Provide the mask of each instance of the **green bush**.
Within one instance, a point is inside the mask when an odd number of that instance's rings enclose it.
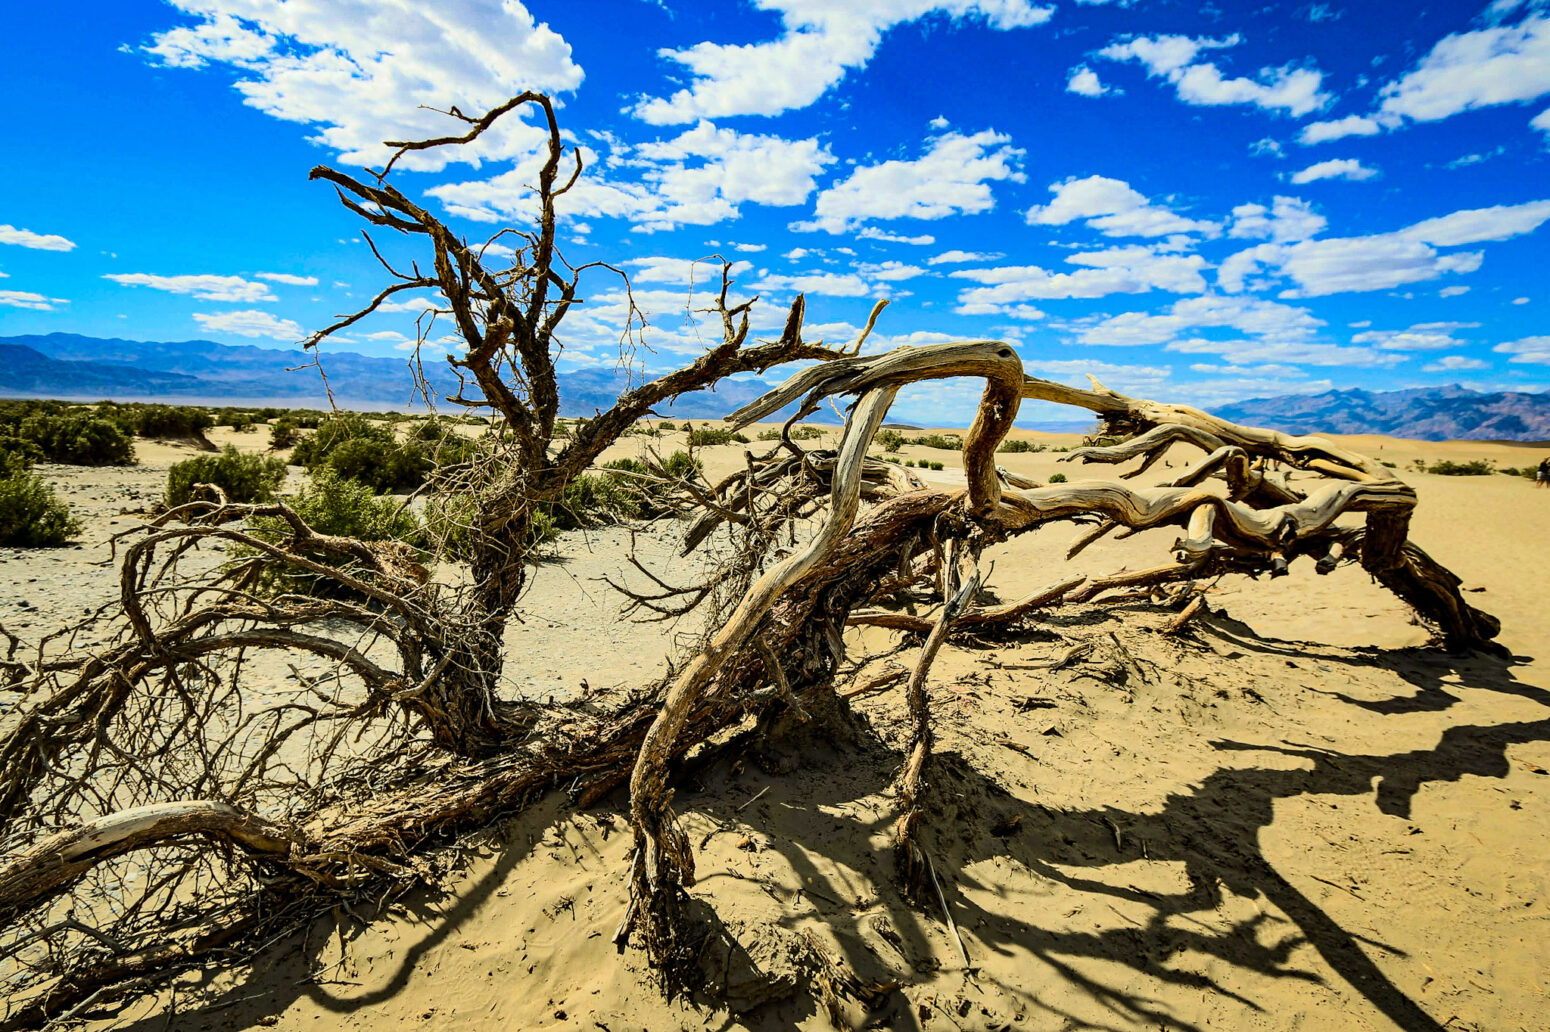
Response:
[[[697,479],[703,472],[703,462],[682,450],[675,450],[662,463],[663,470],[670,477],[678,479]]]
[[[1489,460],[1474,460],[1467,462],[1455,462],[1451,460],[1440,460],[1425,467],[1425,471],[1436,475],[1453,476],[1468,476],[1489,475],[1496,472],[1494,464]]]
[[[7,473],[16,469],[27,469],[44,458],[42,449],[34,442],[23,438],[0,433],[0,474]]]
[[[688,442],[691,446],[701,446],[722,445],[734,443],[743,444],[750,443],[750,439],[744,435],[728,428],[708,426],[690,430]]]
[[[943,470],[945,467],[944,463],[940,461],[930,461],[925,463],[930,469],[938,471]]]
[[[928,434],[911,439],[906,443],[932,448],[947,450],[961,450],[963,446],[963,440],[957,435]]]
[[[0,545],[14,547],[56,547],[65,544],[81,532],[82,525],[47,483],[21,466],[18,460],[5,460],[18,464],[0,467],[0,499]]]
[[[679,429],[672,421],[663,421],[656,425],[659,431],[675,431]]]
[[[270,445],[272,450],[280,450],[293,447],[300,441],[301,437],[298,425],[292,417],[286,416],[278,419],[270,425]]]
[[[175,507],[192,500],[194,484],[207,483],[220,487],[231,502],[262,502],[272,500],[286,473],[285,463],[277,458],[242,454],[229,444],[220,454],[200,456],[174,464],[169,470],[166,494],[167,505]]]
[[[420,440],[397,441],[391,426],[367,418],[358,413],[339,413],[321,422],[315,431],[295,445],[290,460],[313,472],[327,465],[345,479],[353,479],[381,493],[397,489],[410,490],[424,484],[427,473],[437,464]]]
[[[98,417],[83,409],[57,413],[40,412],[23,419],[15,431],[15,436],[34,443],[46,461],[87,466],[126,465],[134,463],[133,445],[129,436],[114,422]]]
[[[325,465],[309,474],[309,483],[286,503],[314,530],[323,534],[349,537],[366,542],[398,540],[420,551],[424,544],[424,531],[418,519],[396,500],[377,496],[365,485],[341,476],[333,469]],[[292,566],[268,566],[253,587],[260,595],[303,594],[323,597],[346,598],[356,594],[331,579]],[[261,517],[249,521],[248,531],[262,540],[277,542],[290,534],[290,525],[276,517]],[[368,575],[354,560],[326,560],[336,568],[362,576]],[[254,553],[243,548],[234,552],[240,558]]]
[[[160,403],[125,408],[124,418],[131,422],[136,435],[149,438],[174,438],[203,437],[205,431],[215,425],[215,417],[206,409],[188,406],[171,406]],[[226,425],[234,425],[227,419]]]
[[[1053,484],[1058,483],[1066,483],[1068,478],[1066,474],[1059,472],[1052,474],[1049,478],[1049,483]]]
[[[1034,453],[1046,451],[1048,446],[1044,444],[1036,444],[1025,439],[1006,439],[998,446],[997,451],[1004,453]]]
[[[891,429],[883,429],[876,436],[875,440],[888,452],[898,452],[908,441],[901,432]]]

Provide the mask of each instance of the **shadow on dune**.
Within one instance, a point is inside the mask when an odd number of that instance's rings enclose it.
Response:
[[[1020,799],[955,752],[934,757],[925,843],[975,964],[992,954],[1027,954],[1045,963],[1065,988],[1096,1002],[1111,1018],[1104,1025],[1065,1011],[1035,987],[971,973],[935,972],[942,929],[939,906],[912,907],[899,898],[886,841],[896,814],[874,798],[900,765],[901,756],[874,736],[801,748],[792,773],[773,775],[754,809],[743,809],[760,777],[736,783],[723,764],[700,775],[704,791],[681,790],[680,805],[734,827],[757,818],[759,837],[801,880],[802,892],[765,890],[783,902],[780,925],[791,933],[820,921],[830,929],[845,965],[866,979],[937,980],[929,1004],[960,1027],[1013,1027],[1034,1014],[1069,1028],[1158,1028],[1204,1031],[1175,1014],[1161,995],[1179,987],[1232,998],[1251,1011],[1266,1013],[1265,1005],[1202,974],[1169,966],[1170,958],[1192,953],[1270,978],[1322,983],[1324,976],[1295,966],[1292,954],[1310,945],[1337,976],[1404,1032],[1439,1032],[1444,1026],[1386,976],[1373,954],[1404,955],[1397,948],[1344,927],[1267,861],[1258,833],[1272,824],[1278,801],[1309,796],[1370,796],[1383,814],[1405,818],[1424,785],[1507,775],[1509,746],[1550,740],[1550,692],[1516,681],[1509,663],[1482,656],[1451,656],[1431,650],[1344,650],[1259,639],[1243,625],[1223,620],[1198,631],[1241,651],[1293,657],[1388,670],[1414,687],[1413,693],[1375,701],[1326,691],[1375,719],[1398,714],[1442,711],[1456,703],[1460,686],[1524,698],[1548,708],[1544,720],[1448,726],[1434,747],[1387,753],[1348,753],[1286,740],[1271,744],[1215,739],[1210,747],[1223,754],[1261,753],[1281,758],[1279,766],[1222,766],[1143,813],[1116,803],[1079,809],[1048,806]],[[401,956],[385,986],[362,995],[336,995],[318,969],[328,941],[349,937],[359,924],[329,920],[257,956],[244,982],[177,1015],[178,1027],[254,1024],[304,996],[333,1014],[358,1011],[402,992],[418,964],[491,898],[537,837],[566,811],[560,795],[517,818],[493,868],[440,910],[425,902],[414,911],[424,937]],[[1062,930],[1053,913],[1048,925],[1016,920],[974,902],[1005,891],[983,874],[998,862],[1015,864],[1096,904],[1119,903],[1146,918],[1103,930]],[[1157,893],[1084,875],[1143,860],[1182,866],[1184,889]],[[754,1028],[786,1027],[813,1013],[814,1001],[800,993],[740,1018]],[[895,992],[870,1017],[887,1028],[925,1028],[930,1009]],[[732,944],[735,938],[714,915],[718,875],[708,873],[695,890],[712,935]],[[1233,921],[1213,913],[1230,894],[1251,900],[1262,897],[1279,912]],[[1130,969],[1123,978],[1101,980],[1090,960]],[[127,1027],[142,1032],[168,1027],[164,1013]],[[836,869],[853,870],[862,880],[840,880]],[[942,990],[955,976],[962,984],[955,994]]]

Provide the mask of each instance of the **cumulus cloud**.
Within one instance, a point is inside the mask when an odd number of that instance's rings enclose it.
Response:
[[[1174,341],[1188,330],[1200,328],[1228,328],[1277,343],[1306,342],[1324,323],[1306,309],[1254,298],[1211,294],[1195,298],[1182,299],[1162,313],[1126,312],[1104,320],[1082,332],[1078,337],[1079,343],[1115,346],[1157,345]]]
[[[1089,97],[1097,97],[1102,96],[1110,92],[1110,88],[1103,84],[1096,73],[1085,64],[1071,69],[1068,79],[1066,88],[1067,92]]]
[[[1289,177],[1289,181],[1297,186],[1318,180],[1340,178],[1356,181],[1363,181],[1378,175],[1378,170],[1362,165],[1360,161],[1355,159],[1332,159],[1316,163],[1294,173]]]
[[[1054,8],[1036,6],[1025,0],[872,0],[866,3],[835,4],[824,0],[754,0],[755,6],[776,13],[781,19],[783,32],[774,40],[745,44],[724,44],[705,41],[684,49],[659,51],[658,55],[687,69],[694,77],[691,85],[666,98],[640,98],[632,113],[650,124],[671,124],[734,115],[772,115],[809,106],[852,71],[869,63],[887,29],[939,12],[956,21],[974,19],[1000,31],[1037,26],[1049,20]]]
[[[1281,297],[1313,297],[1336,293],[1373,291],[1436,278],[1446,273],[1468,273],[1478,269],[1484,257],[1481,252],[1440,253],[1422,241],[1407,239],[1399,234],[1382,234],[1374,236],[1303,241],[1292,244],[1264,244],[1236,253],[1223,262],[1218,273],[1219,287],[1232,294],[1269,285],[1252,279],[1262,268],[1272,278],[1289,277],[1297,286],[1281,291]]]
[[[1221,227],[1218,223],[1186,218],[1165,207],[1154,204],[1124,181],[1096,175],[1080,179],[1073,178],[1049,185],[1054,198],[1049,204],[1028,209],[1024,217],[1030,224],[1063,225],[1079,220],[1108,236],[1130,236],[1155,237],[1173,234],[1198,233],[1208,236],[1218,236]]]
[[[240,75],[235,87],[247,104],[277,119],[317,127],[312,141],[339,152],[341,161],[354,165],[380,165],[389,153],[383,141],[442,137],[459,124],[436,112],[453,106],[474,113],[494,107],[525,88],[559,94],[577,88],[583,77],[566,41],[546,25],[537,23],[519,0],[442,0],[436,4],[391,0],[368,4],[341,4],[332,0],[170,0],[194,22],[154,35],[143,52],[168,67],[199,68],[212,63],[227,65]],[[538,149],[545,131],[510,115],[468,148],[436,148],[406,156],[401,165],[434,170],[453,160],[473,163],[490,158],[516,159]]]
[[[1500,343],[1493,348],[1494,352],[1511,356],[1509,362],[1517,364],[1531,364],[1550,365],[1550,335],[1536,335],[1509,342]]]
[[[953,249],[934,256],[927,261],[927,265],[956,264],[993,261],[1005,256],[998,252],[975,252]]]
[[[1326,227],[1327,219],[1315,211],[1309,202],[1294,197],[1276,196],[1269,208],[1259,204],[1246,204],[1232,208],[1232,219],[1227,235],[1234,238],[1268,239],[1278,243],[1302,240],[1316,235]]]
[[[1463,210],[1417,223],[1400,232],[1403,237],[1439,246],[1455,246],[1488,241],[1499,241],[1534,231],[1550,217],[1550,200],[1541,200],[1513,205],[1502,205],[1479,209]]]
[[[1351,339],[1354,344],[1371,344],[1384,350],[1396,351],[1439,350],[1464,346],[1465,342],[1454,337],[1453,333],[1460,329],[1478,328],[1479,323],[1443,322],[1418,323],[1404,330],[1369,330],[1353,335]]]
[[[873,293],[873,287],[856,273],[831,273],[813,272],[791,275],[775,274],[765,275],[752,288],[762,294],[790,294],[799,293],[841,297],[862,297]]]
[[[257,273],[256,278],[280,284],[296,286],[314,286],[318,284],[318,279],[314,276],[301,276],[283,273]]]
[[[63,236],[52,234],[41,234],[7,224],[0,224],[0,243],[38,250],[59,251],[69,251],[75,248],[76,244]]]
[[[605,216],[632,220],[640,231],[670,230],[682,225],[709,225],[739,217],[741,204],[788,206],[803,203],[817,189],[816,176],[836,159],[817,139],[790,140],[773,135],[743,133],[704,121],[671,139],[631,145],[619,144],[613,165],[640,169],[639,182],[606,181],[595,174],[584,175],[566,196],[566,212],[573,217]],[[537,159],[530,156],[509,171],[487,179],[441,185],[427,190],[462,217],[483,221],[530,217],[534,210],[534,195],[529,185],[536,181]],[[590,152],[583,152],[589,168],[599,167]]]
[[[1314,122],[1305,126],[1299,135],[1298,142],[1304,146],[1340,139],[1351,136],[1368,136],[1377,134],[1381,129],[1374,119],[1358,115],[1351,115],[1337,120]]]
[[[301,325],[291,320],[279,318],[269,312],[261,310],[239,310],[220,313],[194,313],[193,317],[205,331],[224,333],[251,338],[264,337],[278,340],[297,341],[304,335]]]
[[[1458,355],[1448,355],[1423,366],[1422,370],[1426,372],[1447,372],[1467,370],[1479,370],[1489,368],[1489,363],[1475,358]]]
[[[1438,42],[1413,70],[1383,88],[1377,118],[1386,125],[1394,127],[1406,120],[1421,122],[1442,120],[1469,109],[1529,101],[1550,91],[1550,15],[1535,13],[1514,26],[1496,25],[1449,35]]]
[[[175,294],[190,295],[199,300],[207,301],[249,303],[278,300],[266,285],[234,276],[200,274],[169,276],[141,273],[119,274],[107,274],[102,277],[124,286],[142,286]]]
[[[1322,73],[1316,69],[1291,65],[1261,68],[1256,78],[1226,77],[1214,63],[1195,61],[1201,51],[1236,47],[1243,39],[1235,34],[1224,39],[1194,38],[1179,35],[1141,36],[1114,43],[1100,50],[1098,55],[1116,61],[1136,60],[1142,64],[1150,77],[1165,79],[1174,86],[1179,100],[1191,105],[1208,106],[1247,104],[1300,117],[1327,105],[1331,98],[1321,90]]]
[[[1207,264],[1199,255],[1164,254],[1139,244],[1100,251],[1075,253],[1066,259],[1067,263],[1080,267],[1074,272],[1052,272],[1037,266],[1014,266],[953,271],[949,276],[984,284],[959,293],[957,313],[971,315],[1000,314],[1016,303],[1042,299],[1095,298],[1118,293],[1141,293],[1157,289],[1179,294],[1205,292],[1206,283],[1200,272]]]
[[[69,303],[67,299],[51,298],[37,293],[11,290],[0,290],[0,307],[9,307],[39,311],[54,311],[56,305]]]
[[[1471,288],[1465,285],[1456,285],[1442,288],[1438,292],[1439,296],[1443,298],[1448,298],[1461,295],[1467,293]]]
[[[1019,163],[1025,152],[1010,145],[1010,138],[990,129],[966,136],[952,131],[931,139],[927,153],[916,160],[895,160],[856,168],[847,179],[818,193],[813,220],[791,225],[795,231],[823,230],[835,234],[849,231],[867,220],[909,218],[929,220],[993,210],[995,202],[989,183],[999,181],[1023,181]]]
[[[874,240],[882,242],[906,244],[913,246],[928,246],[935,243],[935,237],[929,234],[911,235],[904,235],[887,232],[876,227],[867,226],[861,228],[856,234],[857,238]]]
[[[720,285],[721,263],[713,258],[696,260],[666,257],[643,257],[628,260],[623,263],[630,269],[631,280],[642,282],[659,282],[681,284]],[[732,263],[729,274],[735,278],[753,267],[746,261],[737,261]]]

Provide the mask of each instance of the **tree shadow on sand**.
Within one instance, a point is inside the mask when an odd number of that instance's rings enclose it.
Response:
[[[1258,752],[1282,759],[1282,766],[1222,766],[1143,813],[1120,805],[1060,809],[1020,799],[956,752],[934,757],[925,843],[972,958],[956,995],[941,992],[952,971],[941,972],[942,913],[934,903],[913,907],[899,897],[886,842],[897,814],[876,799],[903,759],[872,733],[848,742],[809,743],[781,763],[792,771],[772,776],[753,808],[746,807],[754,789],[734,778],[726,760],[700,774],[702,792],[683,787],[680,806],[726,827],[753,830],[799,880],[801,891],[764,887],[783,906],[778,925],[793,935],[822,923],[838,947],[840,962],[863,979],[905,982],[938,979],[928,1006],[896,992],[880,1000],[869,1019],[888,1028],[924,1028],[936,1010],[958,1027],[1014,1027],[1032,1013],[1072,1028],[1162,1027],[1199,1032],[1159,996],[1182,987],[1230,998],[1261,1014],[1263,1004],[1207,975],[1170,966],[1169,959],[1192,953],[1270,978],[1322,983],[1325,976],[1298,966],[1293,955],[1310,945],[1335,974],[1405,1032],[1439,1032],[1445,1027],[1387,976],[1371,954],[1403,955],[1399,949],[1346,928],[1274,867],[1259,840],[1280,801],[1311,796],[1370,796],[1383,814],[1406,818],[1423,785],[1507,775],[1509,746],[1550,740],[1550,692],[1516,681],[1510,661],[1421,650],[1327,650],[1316,660],[1391,671],[1415,687],[1412,694],[1375,701],[1329,692],[1374,716],[1445,710],[1460,698],[1445,685],[1512,695],[1547,707],[1544,720],[1448,726],[1434,747],[1387,753],[1349,753],[1285,740],[1273,745],[1227,740],[1209,742],[1223,755]],[[543,832],[567,811],[560,796],[520,816],[493,867],[441,910],[423,900],[416,914],[428,933],[403,955],[381,988],[359,995],[336,995],[319,974],[324,943],[360,927],[342,916],[257,956],[246,980],[179,1012],[179,1025],[254,1023],[305,996],[327,1012],[354,1012],[404,991],[417,965],[489,900]],[[1005,891],[983,875],[998,861],[1015,864],[1093,902],[1145,909],[1145,919],[1106,929],[1063,929],[1015,919],[975,902]],[[998,982],[975,963],[993,954],[1033,956],[1110,1015],[1110,1024],[1067,1012],[1026,985]],[[1085,875],[1142,860],[1182,865],[1184,889],[1158,893]],[[695,891],[707,941],[734,952],[742,922],[718,918],[718,881],[739,875],[708,870]],[[1310,646],[1259,639],[1248,629],[1225,620],[1196,630],[1236,649],[1308,658]],[[814,1012],[814,1000],[800,993],[726,1021],[758,1028],[786,1027]],[[1292,924],[1283,932],[1271,929],[1280,916],[1198,919],[1221,907],[1230,894],[1251,900],[1261,896]],[[1086,961],[1119,965],[1136,977],[1099,978]],[[126,1026],[147,1032],[165,1027],[165,1014]],[[1158,996],[1135,988],[1155,982]]]

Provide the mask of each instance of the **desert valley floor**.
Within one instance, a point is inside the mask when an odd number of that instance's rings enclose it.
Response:
[[[853,706],[877,735],[719,760],[687,776],[675,800],[698,853],[698,896],[738,943],[702,961],[720,999],[663,1001],[634,951],[617,956],[609,940],[625,906],[628,827],[621,794],[577,811],[562,793],[462,846],[458,873],[444,891],[339,913],[229,971],[189,976],[110,1023],[139,1032],[167,1029],[693,1029],[865,1027],[940,1029],[1542,1030],[1550,1027],[1550,496],[1518,476],[1443,477],[1408,471],[1414,458],[1493,459],[1503,466],[1535,465],[1544,446],[1360,438],[1342,443],[1395,463],[1420,494],[1412,538],[1463,578],[1476,605],[1500,617],[1510,659],[1446,654],[1356,567],[1319,578],[1306,561],[1275,582],[1226,577],[1207,594],[1211,613],[1177,636],[1158,633],[1177,614],[1148,604],[1086,605],[1046,614],[1005,640],[952,642],[937,660],[929,683],[939,725],[932,811],[925,834],[956,936],[937,907],[910,908],[896,892],[888,843],[895,809],[888,791],[907,732],[898,689],[857,696]],[[561,559],[539,567],[509,642],[512,689],[534,697],[639,684],[660,672],[674,647],[672,627],[621,621],[618,597],[598,578],[620,567],[630,534],[611,528],[565,536]],[[79,548],[0,551],[0,624],[35,635],[115,597],[106,539],[134,525],[186,448],[141,442],[139,467],[40,467],[89,525]],[[1007,600],[1061,577],[1072,528],[1060,525],[987,552],[992,589]],[[804,940],[859,977],[898,984],[872,1012],[829,1013],[808,989],[813,973],[792,960]],[[1083,552],[1073,572],[1103,573],[1160,560],[1175,532],[1158,530]],[[1015,473],[1107,479],[1111,468],[1057,465],[1058,452],[1003,455]],[[909,665],[894,632],[853,631],[849,653]],[[681,571],[667,529],[644,545],[659,571]],[[741,448],[709,449],[711,472],[743,462]],[[1079,643],[1086,657],[1054,671],[1039,664]],[[215,441],[258,451],[263,436],[216,433]],[[926,477],[961,482],[952,452],[929,452],[948,467]],[[632,454],[647,438],[627,438],[609,456]],[[1075,436],[1022,434],[1054,446]]]

